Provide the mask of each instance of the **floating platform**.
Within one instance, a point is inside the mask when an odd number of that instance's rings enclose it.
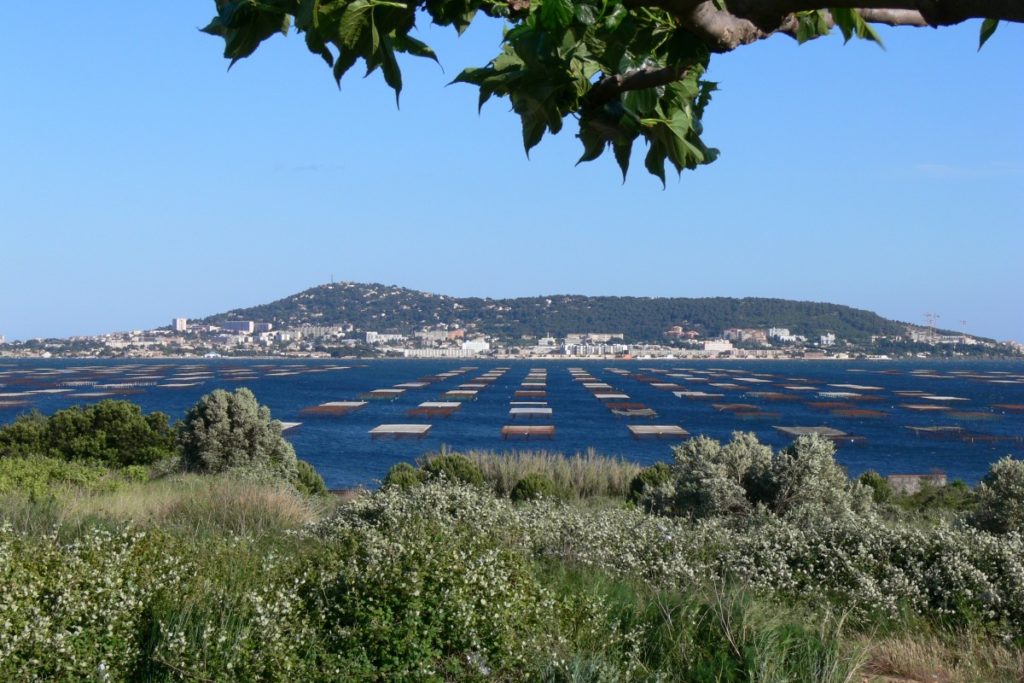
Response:
[[[831,410],[831,414],[838,417],[853,418],[884,419],[888,417],[888,413],[883,411],[864,409],[858,409],[844,408]]]
[[[774,429],[786,435],[796,437],[816,434],[824,438],[835,440],[841,440],[849,438],[856,438],[840,430],[825,426],[793,426],[789,427],[783,426],[773,426]]]
[[[1024,404],[993,404],[992,407],[1002,411],[1013,413],[1024,413]]]
[[[377,389],[361,394],[359,398],[370,400],[393,400],[405,393],[405,389],[392,388],[390,389]]]
[[[543,417],[549,419],[552,415],[552,409],[549,407],[541,407],[513,407],[509,409],[509,414],[512,419],[522,418],[527,419]]]
[[[700,391],[673,391],[672,393],[679,398],[692,399],[711,399],[722,398],[725,394],[717,393],[712,393]]]
[[[736,414],[753,414],[762,412],[762,409],[758,406],[752,404],[732,403],[713,403],[713,408],[721,412],[728,412]]]
[[[511,425],[502,427],[501,434],[503,439],[520,438],[524,439],[537,438],[544,438],[553,439],[555,434],[555,427],[551,425],[521,425]]]
[[[457,389],[448,391],[443,394],[444,398],[460,401],[464,401],[475,400],[479,392],[476,390]]]
[[[909,410],[919,412],[927,412],[946,411],[950,410],[950,406],[930,404],[901,404],[900,407]]]
[[[407,411],[407,416],[436,416],[447,417],[460,410],[462,403],[458,401],[428,401],[419,404],[418,406]]]
[[[364,408],[369,402],[360,400],[362,401],[340,401],[328,402],[315,406],[305,408],[300,411],[300,414],[321,415],[343,415]]]
[[[684,438],[690,434],[682,427],[675,425],[628,425],[627,427],[633,437],[638,439],[641,438]]]
[[[369,432],[370,436],[375,439],[380,438],[424,438],[430,431],[432,425],[426,424],[383,424],[373,428]]]
[[[597,399],[601,401],[618,401],[627,400],[630,398],[628,394],[617,392],[596,392],[592,395]]]
[[[407,382],[394,385],[395,388],[408,389],[417,389],[422,388],[428,386],[428,382],[415,381],[413,382]]]
[[[646,408],[614,408],[610,409],[613,414],[620,417],[639,418],[655,418],[659,415],[654,409],[644,407]]]
[[[514,398],[546,398],[546,391],[540,390],[517,390],[514,394]]]

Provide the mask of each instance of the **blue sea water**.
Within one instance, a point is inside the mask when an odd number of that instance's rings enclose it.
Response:
[[[100,400],[94,393],[112,393],[178,419],[204,394],[216,388],[249,387],[279,420],[303,423],[286,434],[300,457],[313,463],[332,488],[375,484],[395,462],[408,461],[440,448],[493,450],[542,449],[570,454],[591,449],[644,464],[671,460],[673,440],[635,440],[626,427],[630,424],[679,425],[691,433],[726,439],[734,430],[753,431],[764,441],[778,447],[792,440],[775,426],[829,426],[857,438],[838,440],[838,459],[854,477],[869,468],[883,473],[944,471],[951,477],[977,483],[993,461],[1007,454],[1024,458],[1024,413],[1011,406],[1024,406],[1024,363],[996,362],[683,361],[466,361],[402,360],[326,361],[205,359],[142,361],[33,361],[0,359],[0,423],[10,422],[20,413],[34,408],[47,413],[72,405]],[[464,374],[407,391],[394,401],[372,401],[360,411],[341,416],[305,415],[301,409],[326,402],[356,399],[361,393],[464,367],[471,366]],[[407,417],[406,412],[421,402],[443,400],[440,394],[500,366],[510,369],[449,418]],[[654,420],[616,417],[569,373],[570,368],[579,368],[659,413]],[[369,429],[384,423],[429,423],[433,427],[424,439],[371,439]],[[511,400],[546,400],[553,411],[552,419],[519,423],[508,418]],[[503,441],[500,428],[509,424],[554,424],[553,440]],[[512,397],[532,367],[547,369],[547,397],[540,399]],[[681,390],[723,394],[713,399],[688,399],[651,385],[652,381],[678,384]],[[964,431],[941,438],[918,435],[907,427],[958,426]],[[753,404],[762,412],[748,416],[716,408],[714,404]],[[868,417],[833,413],[817,404],[839,403],[836,410],[869,410]],[[905,408],[906,404],[947,407],[923,412]],[[860,396],[819,396],[819,392],[850,392]]]

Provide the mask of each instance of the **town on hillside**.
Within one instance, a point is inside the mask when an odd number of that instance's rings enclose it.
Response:
[[[904,335],[873,335],[868,343],[842,338],[830,331],[813,338],[797,334],[784,327],[752,328],[731,327],[712,334],[682,325],[669,326],[658,339],[628,339],[623,332],[573,332],[563,336],[522,334],[514,338],[452,323],[425,326],[412,333],[359,329],[351,323],[330,325],[300,324],[278,329],[274,323],[255,320],[226,320],[215,324],[174,317],[169,327],[58,339],[39,339],[6,343],[0,336],[0,357],[52,358],[57,357],[131,358],[257,356],[316,358],[405,358],[458,359],[488,357],[496,359],[629,359],[633,358],[728,359],[887,359],[911,357],[1010,357],[1024,354],[1024,345],[1014,342],[997,342],[963,334],[947,334],[932,328],[907,325]]]

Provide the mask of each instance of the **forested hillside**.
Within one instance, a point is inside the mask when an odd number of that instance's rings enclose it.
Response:
[[[905,326],[868,311],[835,304],[764,298],[667,298],[558,295],[509,299],[459,298],[378,284],[336,283],[315,287],[271,303],[232,311],[208,317],[202,322],[215,323],[242,318],[270,322],[278,326],[293,326],[307,323],[327,325],[350,323],[360,330],[409,333],[426,325],[454,323],[491,334],[511,337],[551,334],[559,337],[572,332],[623,332],[629,341],[658,340],[670,326],[679,325],[713,336],[730,327],[788,327],[792,333],[813,337],[830,331],[849,340],[867,340],[872,335],[896,335],[905,332]]]

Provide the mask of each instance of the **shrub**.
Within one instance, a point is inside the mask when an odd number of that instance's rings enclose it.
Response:
[[[871,491],[872,498],[875,503],[884,503],[890,500],[893,495],[893,491],[887,479],[874,470],[867,470],[858,479],[859,483],[867,488]]]
[[[442,454],[426,459],[421,468],[429,478],[442,477],[451,482],[459,482],[483,487],[484,481],[483,474],[480,467],[462,455],[454,454]]]
[[[328,491],[325,481],[312,464],[304,460],[297,459],[296,464],[296,471],[295,486],[301,492],[310,495],[321,495],[327,493]]]
[[[797,510],[832,514],[864,509],[868,492],[858,485],[852,485],[845,472],[834,460],[835,447],[832,441],[814,434],[799,437],[789,446],[778,453],[767,470],[759,479],[759,498],[776,514],[781,516]]]
[[[698,519],[722,516],[744,516],[762,508],[779,517],[796,512],[833,514],[864,510],[868,502],[868,491],[858,484],[851,485],[844,470],[834,461],[835,446],[832,442],[817,435],[802,436],[773,456],[771,449],[760,443],[753,433],[734,433],[730,442],[724,445],[707,437],[697,437],[676,448],[672,471],[675,478],[673,498],[664,494],[654,508],[665,514],[683,514]]]
[[[562,498],[566,497],[559,490],[555,483],[548,477],[539,473],[525,475],[516,485],[510,493],[510,499],[517,502],[547,498]]]
[[[293,482],[296,476],[296,455],[290,443],[282,437],[281,423],[271,419],[270,408],[260,405],[250,390],[241,388],[232,393],[219,389],[202,397],[188,412],[179,430],[178,436],[182,451],[183,464],[187,470],[205,473],[214,473],[238,468],[270,473]]]
[[[759,443],[755,434],[735,432],[729,443],[724,446],[717,441],[703,436],[696,437],[675,449],[675,462],[672,470],[676,477],[676,494],[674,503],[679,512],[699,518],[728,514],[732,515],[749,513],[756,498],[756,485],[770,467],[772,458],[771,449]]]
[[[642,470],[634,477],[630,483],[628,499],[638,504],[644,496],[672,482],[673,476],[671,467],[667,463],[659,462]]]
[[[10,425],[0,428],[0,456],[41,455],[68,460],[93,460],[113,466],[149,465],[175,454],[174,432],[170,426],[166,415],[156,412],[144,416],[140,407],[127,401],[105,400],[89,406],[78,406],[58,411],[48,418],[36,412],[20,417]]]
[[[0,495],[21,494],[34,498],[40,498],[52,494],[61,489],[70,487],[92,492],[114,490],[130,479],[135,479],[140,475],[135,467],[117,471],[98,463],[84,462],[69,462],[62,459],[37,456],[0,458]]]
[[[994,463],[976,490],[978,505],[971,521],[978,528],[995,533],[1019,532],[1024,534],[1024,460],[1015,460],[1008,456]]]
[[[383,481],[383,486],[394,486],[405,489],[418,485],[424,481],[426,477],[424,472],[405,462],[399,462],[392,466],[387,473]]]

